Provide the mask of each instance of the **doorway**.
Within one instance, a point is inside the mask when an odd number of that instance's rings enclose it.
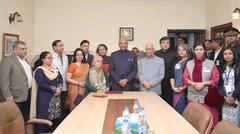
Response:
[[[176,50],[177,44],[177,37],[181,36],[182,37],[184,38],[186,44],[188,44],[192,49],[193,47],[193,45],[198,42],[204,42],[204,41],[206,38],[206,30],[204,29],[168,29],[168,36],[170,39],[171,47],[169,47],[173,50]]]

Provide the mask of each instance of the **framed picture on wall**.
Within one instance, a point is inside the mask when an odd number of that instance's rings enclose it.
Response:
[[[134,28],[132,27],[120,27],[119,33],[120,39],[121,37],[125,37],[129,40],[127,41],[133,41],[134,39]]]
[[[2,57],[8,56],[12,55],[13,51],[13,45],[14,41],[18,41],[19,39],[19,35],[15,34],[7,33],[3,33],[2,46]]]

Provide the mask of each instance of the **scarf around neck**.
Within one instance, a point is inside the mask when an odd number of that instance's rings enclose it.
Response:
[[[106,86],[106,82],[104,73],[102,69],[98,69],[94,67],[91,67],[89,71],[89,74],[90,84],[94,87],[99,91],[103,91],[107,88]]]
[[[200,58],[197,58],[195,55],[194,60],[194,66],[192,75],[193,81],[194,82],[202,82],[202,63],[205,61],[206,57],[204,56]]]

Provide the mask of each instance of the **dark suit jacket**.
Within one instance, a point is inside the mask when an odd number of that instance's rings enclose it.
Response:
[[[1,61],[0,68],[0,88],[2,92],[2,94],[5,100],[8,97],[13,96],[15,102],[22,102],[27,100],[28,96],[28,79],[24,69],[18,59],[15,55],[10,56],[6,57]]]
[[[87,59],[86,59],[88,64],[91,66],[92,65],[93,55],[92,55],[88,53]]]
[[[236,44],[232,46],[233,49],[236,55],[236,61],[239,62],[240,62],[240,41],[238,41],[235,43]]]
[[[218,55],[215,61],[214,62],[220,72],[221,69],[224,65],[223,50],[222,48]],[[212,54],[212,59],[210,60],[214,60],[215,55],[215,51],[212,51],[211,56]]]
[[[207,54],[207,52],[205,52],[206,58],[210,60],[214,60],[214,55],[213,51],[214,53],[214,49],[212,52]]]
[[[137,72],[137,61],[135,55],[129,51],[122,51],[121,50],[113,52],[110,58],[109,70],[111,79],[111,90],[126,91],[132,91],[133,89],[133,78],[136,76]],[[128,81],[127,86],[125,87],[121,87],[118,82],[122,79],[127,79]]]

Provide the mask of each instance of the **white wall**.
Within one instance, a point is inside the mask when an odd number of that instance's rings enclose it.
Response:
[[[0,34],[6,32],[20,34],[20,39],[27,42],[29,49],[28,59],[44,50],[51,50],[51,44],[54,39],[62,39],[65,44],[65,51],[72,51],[79,46],[79,42],[83,39],[87,39],[91,41],[91,51],[95,51],[96,47],[99,43],[104,43],[109,46],[110,52],[118,49],[117,45],[119,33],[119,27],[124,26],[129,26],[134,27],[134,41],[130,42],[129,49],[135,46],[143,49],[146,42],[153,42],[158,50],[159,46],[158,44],[159,38],[167,34],[167,29],[209,29],[210,27],[230,22],[240,30],[240,20],[232,20],[231,15],[235,7],[240,7],[240,0],[130,0],[132,1],[124,0],[72,0],[70,1],[62,0],[0,0]],[[17,11],[23,16],[24,22],[9,24],[8,20],[9,14],[16,11]],[[2,47],[0,47],[0,60],[2,55]],[[2,38],[0,38],[0,42],[2,42]]]
[[[232,11],[237,7],[240,8],[240,0],[233,0],[233,1],[231,5]],[[236,20],[233,20],[233,26],[237,28],[238,28],[239,32],[240,30],[240,19]]]
[[[28,58],[31,59],[33,54],[33,40],[34,20],[34,0],[0,0],[0,35],[1,33],[0,41],[2,45],[2,34],[7,32],[8,33],[12,33],[19,34],[20,36],[20,40],[24,40],[27,43],[28,47]],[[21,23],[17,23],[15,22],[11,24],[9,24],[9,20],[8,19],[11,13],[18,11],[22,16],[24,21]],[[0,51],[0,60],[2,57],[2,46],[1,44]]]
[[[167,29],[205,29],[206,25],[205,14],[205,0],[126,0],[73,0],[69,1],[63,0],[35,0],[35,17],[34,40],[34,48],[33,50],[34,54],[38,54],[44,50],[51,50],[51,44],[53,40],[60,39],[64,41],[66,51],[72,51],[79,46],[80,41],[87,38],[91,43],[90,50],[95,52],[96,46],[100,43],[104,43],[108,45],[110,50],[108,51],[114,51],[118,49],[117,45],[119,34],[119,27],[126,26],[134,27],[134,41],[129,43],[129,49],[135,46],[143,49],[146,42],[153,42],[158,50],[159,46],[158,42],[161,37],[167,35]]]

